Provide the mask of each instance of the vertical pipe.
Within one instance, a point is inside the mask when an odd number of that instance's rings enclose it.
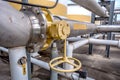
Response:
[[[57,48],[56,43],[53,43],[51,54],[51,59],[58,57],[58,52]],[[51,72],[50,80],[58,80],[58,73],[56,71],[52,70],[50,70]]]
[[[93,48],[93,44],[90,44],[89,42],[89,54],[92,55]],[[95,34],[92,34],[94,33],[90,34],[90,38],[91,37]]]
[[[109,23],[107,24],[112,25],[113,24],[113,20],[114,12],[115,0],[112,0],[110,3],[110,7],[111,5],[110,10]],[[106,48],[106,57],[108,57],[109,59],[110,49],[110,45],[107,45]],[[108,36],[107,37],[108,40],[111,40],[111,32],[107,33]]]
[[[117,14],[115,14],[114,23],[115,25],[117,21]]]
[[[27,54],[27,60],[28,72],[28,80],[31,80],[31,58],[30,53],[26,52]]]
[[[115,40],[115,34],[112,34],[112,40]]]
[[[89,53],[91,56],[93,48],[93,44],[89,44]],[[95,14],[93,13],[92,12],[91,23],[95,23]],[[91,37],[95,34],[91,33],[90,36]]]
[[[68,42],[67,42],[66,55],[68,57],[73,57],[73,46],[71,44],[70,46]],[[73,66],[68,64],[64,67],[69,70],[69,69],[73,69]]]
[[[11,80],[28,80],[28,76],[27,67],[27,62],[24,63],[24,65],[20,65],[19,62],[20,59],[24,57],[24,59],[26,58],[27,60],[26,51],[25,47],[16,47],[14,48],[10,48],[8,52],[9,52],[10,68],[11,72]],[[24,62],[26,60],[22,61]],[[22,62],[21,60],[20,62]]]

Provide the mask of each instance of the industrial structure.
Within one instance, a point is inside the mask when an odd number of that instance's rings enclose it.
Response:
[[[87,73],[88,72],[81,71],[82,65],[81,61],[73,57],[73,51],[87,44],[89,44],[89,54],[92,54],[93,46],[95,44],[102,45],[106,45],[106,57],[109,58],[110,50],[110,46],[116,46],[120,49],[120,42],[119,40],[115,40],[115,35],[119,34],[120,29],[120,25],[118,20],[117,22],[117,14],[120,14],[120,9],[116,9],[114,8],[115,4],[115,0],[101,0],[97,3],[96,0],[71,0],[71,1],[75,2],[71,4],[67,4],[68,0],[0,0],[0,18],[1,16],[0,25],[0,50],[3,54],[0,55],[4,56],[4,53],[5,54],[9,56],[10,68],[11,76],[11,80],[31,80],[32,71],[32,67],[33,65],[37,65],[49,71],[50,71],[50,79],[48,80],[59,80],[59,76],[63,76],[64,77],[60,80],[95,80],[86,75]],[[90,11],[91,16],[79,15],[71,14],[67,14],[67,7],[70,7],[76,5],[76,4]],[[50,59],[47,64],[47,61],[38,60],[35,56],[42,56],[39,54],[43,51],[47,51],[48,49],[50,52]],[[99,39],[100,36],[107,37],[107,39]]]

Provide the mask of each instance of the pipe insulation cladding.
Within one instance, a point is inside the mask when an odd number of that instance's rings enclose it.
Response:
[[[8,3],[1,0],[0,1],[0,46],[8,47],[12,47],[23,46],[27,44],[30,37],[31,27],[30,21],[28,17],[24,14],[23,13],[16,10],[8,4]]]
[[[97,0],[72,0],[72,1],[81,6],[91,11],[97,15],[101,16],[102,17],[108,17],[108,13],[107,10],[103,9],[96,1]]]

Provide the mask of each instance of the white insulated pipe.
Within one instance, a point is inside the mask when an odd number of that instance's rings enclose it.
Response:
[[[114,11],[114,14],[120,14],[120,11]]]
[[[120,41],[107,40],[97,39],[91,39],[93,38],[89,39],[89,43],[94,44],[105,45],[109,45],[116,46],[120,47]]]
[[[55,43],[53,43],[51,50],[51,59],[53,59],[57,57],[58,57],[59,54],[58,53],[57,44]],[[55,71],[51,69],[50,72],[51,72],[50,77],[51,75],[50,80],[58,80],[58,73]]]
[[[73,49],[76,49],[87,44],[89,42],[88,39],[86,39],[84,40],[75,42],[70,44],[72,47],[73,45]]]
[[[46,62],[39,60],[36,59],[31,57],[31,63],[35,63],[34,64],[39,66],[47,70],[50,70],[49,64]]]
[[[83,39],[85,40],[81,40],[70,44],[72,47],[73,45],[73,49],[76,49],[87,44],[88,42],[89,44],[89,39]],[[99,34],[97,35],[96,35],[90,38],[90,39],[94,38],[98,38],[103,34]]]
[[[83,39],[79,36],[75,37],[71,37],[67,38],[67,41],[78,41]]]
[[[5,52],[8,53],[8,49],[3,47],[0,47],[0,50]]]
[[[23,58],[23,57],[26,58],[27,61],[26,50],[24,46],[23,47],[19,47],[11,48],[8,50],[9,55],[8,53],[9,56],[10,64],[11,78],[11,80],[28,80],[28,68],[27,70],[28,66],[27,68],[27,62],[23,63],[26,64],[24,66],[21,64],[19,64],[19,60]]]
[[[85,8],[91,11],[97,15],[104,17],[108,17],[108,13],[107,10],[103,9],[96,1],[97,0],[72,0],[72,1]]]

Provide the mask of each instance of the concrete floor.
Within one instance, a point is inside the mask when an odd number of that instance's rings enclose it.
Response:
[[[79,51],[75,51],[78,53],[74,54],[74,57],[78,58],[80,61],[81,59],[81,61],[83,65],[83,69],[87,70],[88,74],[88,76],[93,78],[97,80],[120,80],[120,51],[119,49],[115,47],[111,47],[110,58],[106,58],[105,55],[105,46],[101,46],[95,45],[94,44],[93,53],[92,55],[88,55],[88,46],[85,46],[81,48],[81,52],[79,49]]]
[[[88,74],[88,76],[93,78],[97,80],[120,80],[120,50],[115,47],[112,47],[111,50],[110,58],[105,58],[105,46],[101,46],[95,45],[94,44],[93,55],[88,55],[88,47],[87,45],[83,47],[82,47],[78,50],[75,51],[74,57],[78,58],[81,61],[83,66],[82,69],[87,70]],[[4,63],[0,60],[0,80],[10,80],[10,76],[9,65]],[[49,80],[49,74],[48,74],[49,72],[44,70],[40,68],[39,70],[39,68],[35,70],[37,71],[33,73],[35,74],[33,75],[34,79],[32,80]],[[43,77],[44,74],[44,78],[42,79],[39,78]],[[43,73],[40,73],[41,72]]]

